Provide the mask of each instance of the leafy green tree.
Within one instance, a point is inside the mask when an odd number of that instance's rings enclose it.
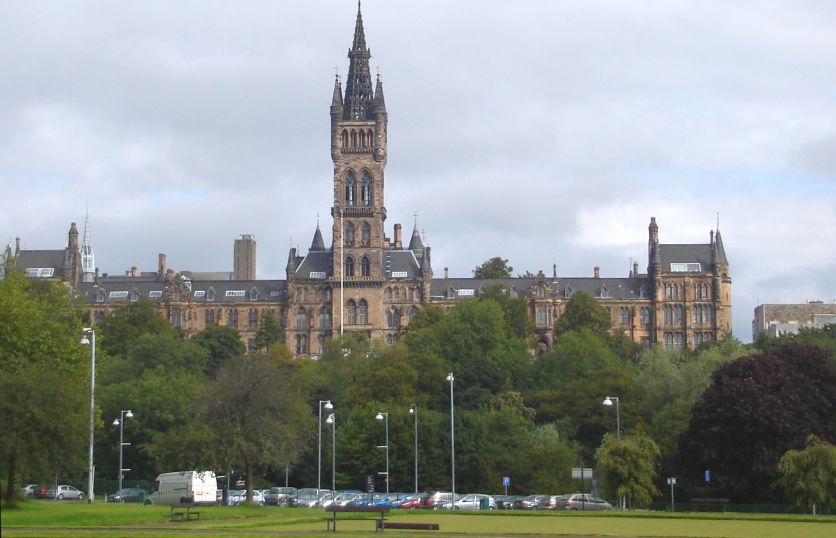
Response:
[[[246,350],[246,348],[240,337],[238,331],[227,326],[213,324],[208,326],[202,331],[192,337],[191,341],[208,352],[208,357],[207,368],[208,372],[213,372],[218,368],[227,364],[234,358],[244,354]]]
[[[500,257],[493,257],[480,265],[473,270],[474,277],[480,279],[493,279],[510,278],[513,273],[513,267],[508,265],[508,260]]]
[[[559,335],[569,331],[576,331],[585,328],[597,334],[603,335],[609,331],[612,325],[610,316],[607,310],[597,302],[591,294],[583,291],[577,291],[568,302],[565,309],[555,325],[555,334]]]
[[[268,310],[262,317],[259,327],[254,337],[256,346],[260,349],[270,349],[270,347],[278,343],[284,343],[284,329],[278,321],[273,310]]]
[[[603,480],[604,490],[610,495],[621,499],[622,508],[626,510],[627,502],[632,506],[647,506],[658,492],[654,484],[660,453],[656,443],[649,437],[639,432],[619,439],[609,434],[605,435],[602,443],[596,454],[597,471]]]
[[[102,351],[108,355],[113,356],[125,354],[127,346],[139,336],[145,334],[176,335],[178,332],[170,322],[160,315],[156,304],[144,297],[139,300],[120,307],[112,316],[105,318],[99,326],[101,338],[99,343]]]
[[[310,435],[311,415],[294,382],[294,367],[289,363],[280,364],[268,356],[256,354],[249,356],[236,358],[227,366],[220,369],[215,380],[209,383],[205,391],[201,416],[212,432],[219,459],[224,463],[244,467],[247,477],[247,501],[252,502],[253,479],[256,467],[278,467],[297,462]]]
[[[836,363],[836,324],[830,324],[820,329],[806,328],[801,328],[798,334],[788,334],[782,335],[776,338],[764,337],[757,343],[757,347],[764,352],[771,352],[781,347],[791,343],[798,345],[810,346],[814,346],[828,351]]]
[[[1,472],[7,484],[6,500],[7,506],[16,506],[15,481],[19,476],[50,476],[57,471],[81,471],[85,467],[83,455],[87,446],[87,437],[90,367],[90,348],[79,345],[81,330],[80,317],[74,309],[66,289],[58,284],[27,279],[20,272],[10,271],[0,283],[0,411],[0,461],[4,462]]]
[[[821,440],[813,434],[807,437],[805,449],[800,450],[790,450],[781,457],[778,466],[781,476],[776,484],[784,490],[789,498],[800,508],[811,511],[815,516],[818,505],[828,509],[836,507],[836,446]]]
[[[484,300],[491,300],[499,304],[503,311],[507,327],[509,332],[508,336],[520,338],[528,338],[532,336],[534,332],[534,325],[528,313],[528,303],[526,299],[522,297],[509,297],[503,285],[491,285],[486,288],[484,296],[479,299]]]
[[[788,345],[766,354],[740,358],[721,366],[714,372],[711,383],[694,406],[688,428],[680,439],[678,458],[683,469],[696,479],[707,469],[711,470],[714,483],[730,497],[750,502],[770,499],[770,486],[777,478],[778,460],[788,450],[800,448],[810,432],[831,443],[836,431],[834,404],[836,400],[836,374],[831,355],[820,348]]]

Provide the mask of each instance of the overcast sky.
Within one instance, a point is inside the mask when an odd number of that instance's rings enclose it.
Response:
[[[433,251],[434,275],[471,276],[473,268],[492,256],[507,258],[517,273],[551,271],[555,262],[561,276],[591,276],[596,264],[604,277],[627,276],[632,258],[647,268],[647,223],[656,216],[662,243],[707,243],[718,214],[733,279],[734,332],[749,342],[754,307],[759,303],[836,301],[836,9],[834,1],[469,1],[368,0],[362,3],[367,42],[383,81],[389,115],[389,147],[385,197],[388,236],[399,221],[407,238],[415,219]],[[153,272],[160,251],[174,270],[232,271],[233,240],[242,232],[256,235],[258,278],[282,278],[290,245],[308,250],[319,215],[329,245],[332,171],[329,149],[329,111],[335,68],[345,74],[357,7],[354,1],[68,1],[0,1],[0,242],[20,240],[26,249],[63,249],[70,222],[82,224],[88,207],[97,267],[118,274],[133,266]]]

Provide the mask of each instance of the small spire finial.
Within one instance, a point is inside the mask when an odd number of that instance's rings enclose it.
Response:
[[[414,227],[417,228],[417,223],[418,211],[414,212]]]
[[[719,210],[716,214],[716,229],[719,230],[720,214]]]

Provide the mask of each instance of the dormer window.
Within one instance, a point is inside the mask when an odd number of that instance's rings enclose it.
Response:
[[[601,298],[608,298],[609,296],[609,291],[606,286],[602,286],[599,293]]]
[[[136,302],[139,298],[139,294],[138,290],[135,288],[130,291],[130,301],[132,302]]]
[[[211,287],[207,290],[206,295],[206,300],[209,301],[214,301],[215,299],[215,292],[214,288]]]
[[[100,303],[104,302],[107,295],[107,293],[104,289],[100,288],[97,290],[96,297],[96,302]]]
[[[258,300],[258,297],[259,293],[257,288],[253,287],[250,291],[249,298],[253,301]]]
[[[566,299],[570,299],[573,295],[573,291],[572,288],[567,286],[564,291],[564,296]]]

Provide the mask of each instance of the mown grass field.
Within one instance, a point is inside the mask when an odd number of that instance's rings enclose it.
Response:
[[[440,523],[441,532],[412,532],[389,530],[384,534],[398,536],[454,535],[485,536],[572,536],[753,538],[836,537],[836,517],[733,514],[672,514],[641,512],[619,513],[525,513],[521,512],[453,513],[430,511],[406,512],[396,511],[388,516],[391,521]],[[246,507],[201,507],[201,521],[170,522],[168,506],[61,503],[42,501],[28,501],[15,510],[2,509],[2,535],[34,537],[98,536],[110,538],[136,536],[151,537],[194,536],[335,536],[325,532],[324,514],[322,510]],[[337,534],[356,536],[375,536],[373,520],[340,520]]]

